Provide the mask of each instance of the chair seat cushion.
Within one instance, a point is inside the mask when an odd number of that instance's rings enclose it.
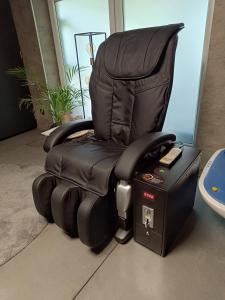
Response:
[[[47,172],[54,175],[59,178],[72,182],[84,189],[95,193],[100,196],[105,196],[108,192],[109,181],[113,170],[118,160],[125,148],[125,146],[120,145],[112,141],[99,141],[94,138],[88,137],[88,139],[68,142],[56,146],[48,153],[45,166]]]

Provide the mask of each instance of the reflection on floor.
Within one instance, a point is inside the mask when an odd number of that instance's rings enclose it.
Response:
[[[47,226],[39,236],[26,248],[11,260],[0,268],[0,300],[7,300],[62,300],[83,299],[87,300],[118,299],[190,300],[225,300],[225,221],[209,209],[198,196],[193,214],[190,218],[183,233],[177,241],[172,252],[164,259],[131,240],[127,245],[118,245],[114,240],[99,254],[93,253],[76,239],[71,239],[53,224]],[[31,131],[16,137],[0,142],[0,163],[8,163],[20,165],[28,164],[32,166],[43,166],[45,155],[41,148],[43,140],[38,131]]]

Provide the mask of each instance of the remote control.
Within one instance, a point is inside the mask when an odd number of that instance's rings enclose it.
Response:
[[[175,162],[175,160],[179,158],[179,157],[182,153],[182,149],[180,148],[175,147],[171,149],[166,155],[162,157],[159,161],[162,165],[169,166],[174,162]]]

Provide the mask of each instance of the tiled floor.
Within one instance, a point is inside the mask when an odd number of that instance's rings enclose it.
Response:
[[[198,196],[193,214],[190,218],[184,231],[174,247],[173,251],[164,259],[131,240],[127,245],[118,245],[113,241],[99,254],[93,253],[77,239],[71,239],[53,224],[47,226],[43,232],[23,251],[6,264],[0,268],[0,300],[63,300],[82,299],[87,300],[116,299],[187,300],[225,300],[225,221],[209,209]],[[0,162],[9,162],[21,165],[25,164],[38,165],[43,165],[45,155],[42,151],[40,145],[43,140],[38,131],[31,131],[0,143]]]

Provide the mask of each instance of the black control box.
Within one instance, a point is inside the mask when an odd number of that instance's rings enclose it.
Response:
[[[162,166],[159,162],[160,157],[154,160],[150,163],[146,163],[134,176],[132,187],[132,195],[134,218],[134,237],[135,241],[150,249],[160,255],[165,256],[187,218],[191,212],[194,204],[198,177],[198,173],[200,161],[200,151],[192,147],[182,146],[183,153],[176,162],[170,167]]]

